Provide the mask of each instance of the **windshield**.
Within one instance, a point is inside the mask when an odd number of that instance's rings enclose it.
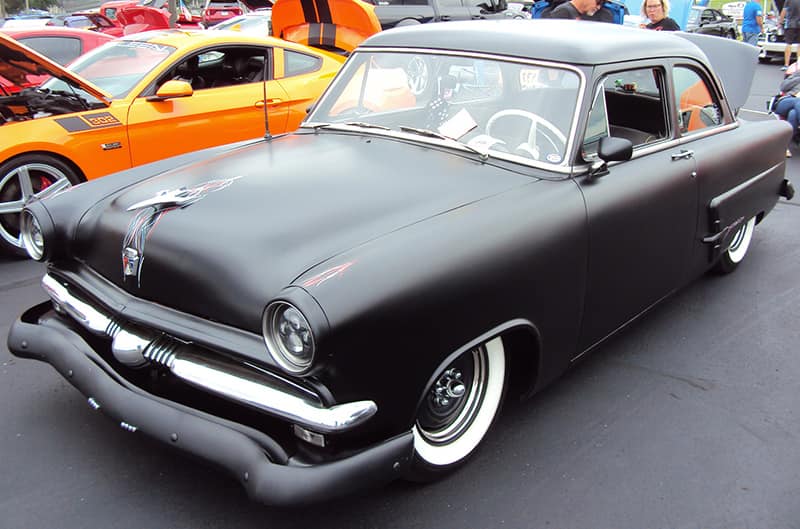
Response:
[[[80,57],[70,65],[69,70],[109,93],[115,98],[125,98],[135,86],[151,71],[175,51],[173,47],[143,42],[118,40],[108,43]],[[43,84],[42,88],[58,91],[67,90],[66,85],[63,81],[53,78]],[[95,99],[87,94],[87,100]]]
[[[577,72],[548,65],[520,63],[480,57],[394,52],[360,51],[351,56],[335,82],[305,122],[306,127],[346,125],[388,130],[459,142],[469,149],[502,157],[519,157],[560,165],[564,160],[581,82]]]

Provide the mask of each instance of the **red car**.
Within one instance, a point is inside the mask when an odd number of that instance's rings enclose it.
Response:
[[[229,19],[251,11],[272,7],[273,2],[269,0],[206,0],[205,6],[202,13],[202,21],[207,28]]]
[[[30,28],[0,28],[0,31],[41,54],[62,65],[66,65],[81,55],[107,42],[116,39],[113,36],[95,31],[64,27],[52,26]],[[19,91],[19,86],[0,76],[0,86],[2,90],[8,93]],[[47,75],[35,76],[30,76],[25,86],[36,86],[46,79]]]

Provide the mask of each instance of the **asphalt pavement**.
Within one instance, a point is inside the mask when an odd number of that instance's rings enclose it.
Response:
[[[800,196],[792,202],[782,200],[758,228],[746,260],[732,276],[703,276],[606,344],[544,392],[527,401],[509,405],[483,447],[467,467],[443,481],[421,487],[400,483],[307,509],[273,509],[249,502],[239,484],[220,471],[137,434],[128,433],[90,408],[83,397],[46,364],[11,357],[4,344],[9,325],[23,309],[45,297],[38,284],[43,268],[37,263],[0,257],[0,526],[5,529],[285,528],[428,528],[679,529],[800,528],[800,363],[798,353],[800,312],[798,266],[800,259]],[[782,76],[778,65],[762,65],[742,115],[748,119],[773,119],[763,114],[765,100],[774,93]],[[787,172],[800,190],[800,149],[794,148]]]

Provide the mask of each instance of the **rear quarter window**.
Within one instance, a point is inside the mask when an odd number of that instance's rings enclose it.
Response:
[[[284,70],[284,76],[289,77],[312,72],[318,70],[321,65],[321,59],[313,56],[302,53],[289,50],[284,50],[285,65]]]

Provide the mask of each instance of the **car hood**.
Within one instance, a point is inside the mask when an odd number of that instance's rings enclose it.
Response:
[[[27,75],[39,76],[46,75],[58,78],[74,86],[78,86],[98,99],[107,103],[111,100],[111,95],[82,78],[62,67],[53,61],[41,55],[7,36],[0,34],[0,75],[10,83],[19,88],[30,86]]]
[[[101,200],[85,213],[74,235],[72,254],[104,277],[137,297],[258,333],[261,315],[267,302],[304,273],[336,255],[389,234],[532,180],[531,176],[515,173],[450,152],[391,139],[324,132],[318,134],[298,133],[263,142],[149,178]],[[124,274],[133,257],[141,263]]]
[[[277,0],[272,7],[272,30],[274,36],[308,46],[322,46],[326,48],[337,48],[347,52],[353,51],[361,42],[371,35],[380,32],[382,28],[372,5],[360,0]]]

